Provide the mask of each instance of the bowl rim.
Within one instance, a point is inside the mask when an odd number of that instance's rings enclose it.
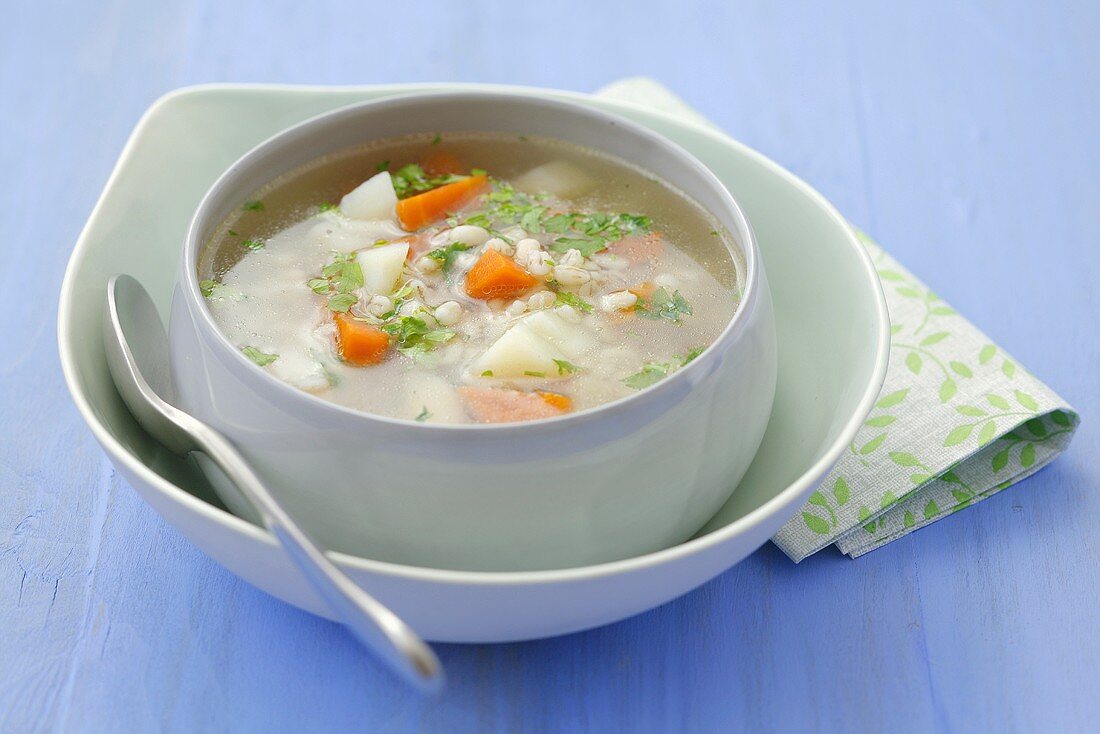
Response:
[[[236,378],[271,397],[288,401],[290,410],[339,418],[352,430],[365,425],[385,425],[409,435],[503,434],[512,437],[561,430],[658,404],[661,396],[688,389],[710,369],[720,350],[738,340],[759,305],[762,267],[757,242],[749,219],[725,184],[700,160],[674,141],[625,117],[573,101],[519,94],[504,90],[455,90],[443,91],[414,91],[384,96],[335,108],[284,128],[255,145],[226,168],[204,194],[188,225],[177,281],[194,328],[204,333],[206,342]],[[720,333],[696,358],[655,384],[623,397],[559,416],[506,423],[434,423],[372,413],[331,401],[293,386],[253,363],[233,344],[216,323],[206,299],[202,297],[196,265],[205,243],[201,236],[217,207],[241,191],[232,188],[232,179],[277,148],[308,138],[318,138],[327,127],[377,111],[424,103],[453,104],[482,100],[492,107],[503,100],[541,109],[545,114],[571,114],[586,118],[589,123],[613,125],[664,149],[677,159],[677,164],[715,192],[738,230],[736,242],[726,247],[739,249],[745,263],[739,303]],[[639,163],[617,155],[633,166]],[[559,140],[579,144],[564,137]],[[663,172],[651,171],[660,178]]]
[[[687,128],[719,145],[734,147],[769,170],[819,206],[842,229],[867,278],[875,299],[878,343],[870,379],[854,411],[831,444],[818,459],[777,494],[744,515],[715,530],[671,547],[621,560],[586,566],[534,571],[464,571],[405,565],[331,552],[333,559],[344,568],[379,576],[440,585],[481,587],[542,586],[582,581],[639,572],[697,554],[742,533],[802,499],[830,469],[854,437],[875,402],[885,379],[889,353],[889,320],[885,297],[871,257],[841,213],[814,188],[769,158],[711,126],[633,102],[605,98],[599,102],[634,110]],[[100,217],[106,198],[101,194],[79,235],[65,271],[58,306],[58,347],[63,376],[75,405],[100,445],[136,476],[179,505],[238,536],[277,551],[279,543],[271,533],[189,493],[149,468],[124,446],[101,421],[79,381],[79,365],[67,341],[76,286],[76,274],[88,254],[91,223]],[[549,88],[469,83],[425,83],[374,85],[311,85],[211,83],[180,87],[161,96],[140,116],[102,190],[111,189],[134,154],[139,136],[159,112],[179,98],[201,93],[231,91],[329,93],[334,91],[400,93],[407,90],[460,89],[504,89],[517,94],[558,96],[581,103],[594,98],[589,94]]]

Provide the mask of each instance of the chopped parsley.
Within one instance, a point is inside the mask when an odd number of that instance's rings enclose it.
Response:
[[[547,197],[543,195],[533,195],[518,191],[509,184],[494,179],[493,190],[486,196],[487,206],[482,210],[467,218],[464,223],[479,225],[491,230],[494,222],[503,226],[518,225],[532,234],[541,232],[559,235],[549,246],[550,250],[561,254],[576,248],[583,256],[588,257],[627,235],[647,232],[651,225],[650,217],[627,213],[577,212],[560,212],[551,214],[551,208],[542,203]]]
[[[482,378],[483,377],[493,377],[493,371],[491,370],[486,370],[481,373]]]
[[[573,374],[579,372],[581,368],[564,359],[553,359],[553,360],[557,367],[559,375]]]
[[[358,298],[354,293],[338,293],[331,296],[327,303],[327,307],[334,312],[344,313],[348,312],[353,305],[357,302]]]
[[[647,298],[639,298],[634,307],[639,316],[653,320],[665,320],[679,325],[684,315],[692,315],[693,311],[690,305],[678,290],[671,293],[665,288],[659,287]]]
[[[353,252],[335,255],[333,262],[321,269],[321,277],[312,278],[305,283],[316,294],[329,296],[327,307],[334,312],[346,313],[359,300],[355,291],[365,285],[362,270]]]
[[[278,359],[278,354],[269,354],[250,346],[242,348],[242,352],[252,361],[259,366],[266,366]]]
[[[230,229],[229,231],[228,229],[228,235],[235,237],[239,236],[238,232],[234,230]]]
[[[626,386],[637,390],[641,390],[654,384],[667,376],[672,368],[671,364],[665,363],[645,363],[640,371],[621,380]]]
[[[200,291],[205,298],[210,298],[214,292],[220,285],[217,281],[210,279],[205,279],[199,282]]]
[[[671,362],[665,363],[659,363],[655,362],[645,363],[640,371],[621,380],[625,385],[633,389],[640,390],[652,385],[691,362],[701,354],[707,347],[701,346],[692,349],[684,355],[678,355],[673,357]]]
[[[251,201],[247,201],[242,205],[242,209],[246,211],[265,211],[265,206],[263,202],[258,200],[253,200]]]
[[[545,377],[545,372],[525,370],[524,373],[525,376],[537,377],[542,378],[540,377]]]
[[[382,330],[394,338],[398,350],[407,355],[414,357],[428,352],[453,338],[456,333],[452,328],[431,328],[424,319],[417,316],[404,316],[381,326]]]
[[[319,205],[319,213],[322,213],[339,209],[338,205],[331,202],[325,202]]]
[[[698,357],[707,347],[705,346],[701,346],[692,349],[684,355],[681,361],[681,365],[686,365]]]
[[[415,421],[420,422],[424,422],[428,420],[432,415],[425,405],[420,413],[416,416]]]
[[[575,309],[586,313],[590,313],[594,311],[594,306],[577,295],[570,292],[562,291],[556,291],[556,305],[568,305]]]
[[[426,173],[420,165],[411,162],[391,174],[395,192],[400,200],[438,187],[445,184],[460,180],[466,177],[453,174],[444,174],[437,176],[432,176]],[[379,170],[388,170],[388,160],[386,166]]]
[[[439,263],[444,273],[450,272],[455,260],[460,252],[466,251],[470,249],[470,245],[463,243],[457,242],[446,246],[435,249],[427,253],[427,257]]]
[[[242,242],[241,245],[242,246],[249,249],[253,251],[257,251],[263,249],[265,246],[265,242],[261,240],[255,239],[249,239]]]
[[[436,134],[432,140],[430,145],[438,145],[441,141],[442,143],[442,139],[441,135],[437,134]]]

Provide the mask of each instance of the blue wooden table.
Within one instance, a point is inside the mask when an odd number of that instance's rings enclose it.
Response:
[[[6,3],[0,34],[0,585],[0,732],[69,731],[810,731],[1094,731],[1100,716],[1100,432],[1100,286],[1100,50],[1100,5],[1047,3],[778,4],[639,0],[631,4],[586,2],[324,3],[198,1],[192,2]],[[770,544],[705,587],[660,609],[612,626],[559,639],[498,646],[441,646],[453,685],[439,700],[422,700],[384,677],[338,627],[282,604],[247,586],[198,552],[120,481],[69,403],[55,352],[55,302],[68,254],[127,136],[145,107],[172,87],[213,80],[335,84],[443,80],[519,83],[586,90],[634,73],[655,76],[736,136],[800,174],[1081,411],[1085,423],[1066,457],[1022,485],[853,562],[828,550],[796,567]]]

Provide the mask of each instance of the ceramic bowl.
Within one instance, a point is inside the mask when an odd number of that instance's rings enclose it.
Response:
[[[853,438],[872,407],[885,377],[889,346],[886,307],[873,264],[842,216],[814,189],[767,158],[713,128],[651,108],[597,96],[545,89],[509,87],[511,93],[568,100],[621,115],[670,137],[706,163],[736,196],[753,225],[771,281],[778,345],[778,382],[770,423],[751,467],[730,499],[695,537],[681,544],[649,554],[593,566],[530,572],[469,572],[411,566],[334,553],[336,564],[430,640],[445,642],[504,642],[569,633],[623,619],[686,593],[751,554],[797,512]],[[197,204],[224,169],[264,138],[311,116],[349,104],[413,91],[496,91],[496,86],[436,84],[353,87],[210,85],[180,89],[155,102],[137,124],[75,246],[61,291],[58,324],[58,356],[75,405],[121,476],[169,524],[205,554],[247,582],[281,600],[319,615],[331,614],[273,536],[226,510],[203,476],[190,463],[168,453],[135,423],[112,385],[100,341],[85,336],[100,333],[105,283],[112,273],[129,272],[145,283],[163,316],[170,307],[182,242]],[[209,582],[210,568],[193,569],[199,588],[225,588]],[[148,526],[134,532],[165,532]]]
[[[355,105],[320,115],[269,138],[230,166],[199,204],[185,241],[170,323],[170,356],[179,405],[232,440],[293,516],[326,548],[396,563],[463,570],[514,571],[572,567],[627,558],[681,543],[698,530],[729,497],[752,461],[769,420],[776,381],[775,331],[768,284],[750,225],[726,187],[697,159],[666,138],[617,115],[569,102],[501,92],[449,92],[405,95]],[[729,325],[699,357],[653,387],[613,402],[553,419],[507,424],[445,425],[379,416],[347,408],[287,385],[248,360],[217,328],[199,288],[197,267],[200,251],[214,229],[262,186],[290,170],[356,144],[413,133],[444,133],[470,130],[547,136],[615,155],[658,175],[699,203],[729,231],[740,250],[730,254],[739,266],[740,303]],[[249,516],[249,506],[229,488],[218,485],[224,500],[238,514]]]

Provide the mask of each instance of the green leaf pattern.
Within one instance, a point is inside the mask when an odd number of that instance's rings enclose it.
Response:
[[[852,558],[992,495],[1045,466],[1066,448],[1079,422],[1071,408],[868,238],[857,232],[877,266],[891,316],[891,363],[883,390],[848,451],[822,482],[800,514],[786,524],[773,540],[796,562],[833,542]]]

